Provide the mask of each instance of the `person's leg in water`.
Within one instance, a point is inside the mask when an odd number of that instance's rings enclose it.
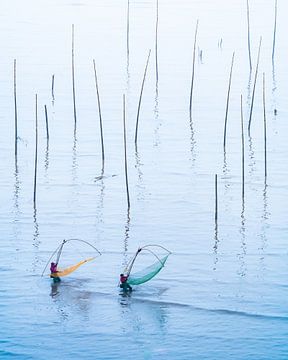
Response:
[[[120,284],[120,288],[121,288],[125,291],[132,291],[132,287],[126,282]]]

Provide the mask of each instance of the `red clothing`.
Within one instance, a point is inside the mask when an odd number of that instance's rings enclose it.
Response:
[[[50,269],[51,273],[56,273],[57,271],[57,264],[53,263],[51,263]]]
[[[128,276],[123,275],[121,276],[120,277],[120,281],[121,283],[125,283],[127,281],[128,277]]]

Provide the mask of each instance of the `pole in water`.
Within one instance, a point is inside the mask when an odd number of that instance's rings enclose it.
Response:
[[[248,128],[249,136],[250,134],[250,130],[252,117],[254,101],[256,85],[258,73],[259,62],[260,56],[261,45],[262,41],[262,37],[260,37],[258,50],[257,61],[255,73],[254,83],[253,87],[251,103],[249,118]]]
[[[242,199],[244,199],[244,195],[245,179],[245,155],[244,138],[244,129],[243,112],[243,108],[242,93],[241,96],[241,135],[242,153]]]
[[[55,100],[54,91],[54,84],[55,76],[53,73],[52,78],[52,82],[51,89],[52,99]]]
[[[275,0],[275,12],[274,23],[273,40],[272,58],[273,63],[274,62],[275,46],[276,39],[276,35],[277,19],[277,0]]]
[[[248,40],[248,51],[249,59],[250,71],[251,73],[252,67],[251,52],[250,35],[250,25],[249,8],[249,0],[247,0],[247,24]]]
[[[223,140],[224,151],[225,153],[226,147],[226,135],[227,127],[228,111],[229,105],[230,93],[232,78],[232,73],[233,69],[234,59],[235,52],[233,52],[231,64],[229,80],[228,90],[227,94],[226,109],[225,115],[224,132],[224,142]]]
[[[48,106],[44,105],[45,114],[46,128],[46,135],[48,141],[49,139],[49,129],[48,118],[47,107]]]
[[[197,22],[196,24],[194,40],[193,53],[192,71],[191,87],[190,92],[190,102],[189,104],[190,118],[192,118],[192,101],[194,85],[195,71],[195,65],[196,49],[196,45],[197,39],[198,27],[199,21],[197,18]]]
[[[17,110],[17,101],[16,84],[16,59],[14,59],[14,113],[15,131],[15,157],[17,157],[18,149],[17,145],[18,135],[18,127]]]
[[[129,64],[129,39],[130,23],[130,0],[127,0],[127,20],[126,37],[127,54],[127,60]]]
[[[158,0],[156,0],[156,19],[155,36],[155,56],[156,74],[156,83],[158,83],[158,29],[159,11],[159,7]]]
[[[124,148],[124,152],[125,170],[126,188],[127,200],[128,210],[130,207],[130,202],[129,189],[128,178],[127,159],[127,153],[126,134],[126,107],[125,100],[125,96],[123,93],[123,126]]]
[[[267,174],[267,134],[266,117],[266,113],[265,96],[265,73],[263,73],[263,111],[264,129],[264,155],[265,173],[265,182],[266,184]]]
[[[151,54],[151,50],[150,48],[146,64],[143,78],[142,83],[139,99],[138,105],[137,116],[136,122],[135,137],[135,144],[137,144],[138,132],[138,127],[140,111],[141,105],[142,97],[144,86],[147,70],[149,62],[150,54]]]
[[[73,104],[74,116],[74,120],[75,130],[76,128],[77,119],[76,112],[76,101],[75,84],[75,73],[74,56],[74,24],[72,24],[72,82],[73,100]]]
[[[95,78],[95,82],[97,97],[98,109],[99,115],[100,129],[101,141],[102,159],[102,176],[104,172],[104,158],[105,160],[104,151],[104,143],[103,132],[102,119],[101,110],[100,99],[98,83],[97,76],[95,61],[93,58],[94,72]]]
[[[34,209],[36,206],[36,198],[37,180],[37,171],[38,153],[38,108],[37,97],[37,93],[35,96],[35,157],[34,176],[34,192],[33,197]]]
[[[217,226],[218,220],[218,185],[217,174],[215,174],[215,226]]]

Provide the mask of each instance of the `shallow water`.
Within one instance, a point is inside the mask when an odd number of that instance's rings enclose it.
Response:
[[[287,235],[286,214],[288,199],[287,172],[287,103],[288,85],[285,3],[279,0],[274,63],[272,57],[274,1],[250,1],[252,72],[250,76],[247,43],[246,1],[159,0],[158,55],[159,79],[156,83],[155,42],[156,1],[130,1],[129,57],[127,53],[127,1],[24,1],[13,0],[0,5],[1,71],[0,103],[1,269],[3,280],[0,289],[0,358],[41,359],[57,356],[63,359],[287,359]],[[153,280],[134,289],[131,294],[120,294],[118,286],[119,274],[139,246],[153,243],[163,245],[173,252],[165,267]],[[64,238],[80,238],[90,242],[102,252],[102,256],[84,266],[57,284],[41,274],[51,254]],[[128,167],[131,208],[127,211],[125,187],[122,115],[122,93],[127,97],[127,137]],[[101,148],[98,113],[92,59],[97,63],[105,144],[105,173],[101,178]],[[39,144],[37,196],[35,209],[33,203],[34,154],[35,146],[35,93],[38,97]],[[77,126],[74,130],[71,70],[71,23],[75,23],[75,63]],[[137,152],[134,145],[134,133],[139,95],[146,60],[150,47],[152,51],[141,105]],[[14,142],[13,59],[17,61],[18,157],[15,163]],[[192,121],[188,118],[194,35],[197,18],[199,23],[195,70]],[[228,118],[226,156],[223,152],[223,131],[230,66],[233,50],[235,54]],[[268,176],[265,182],[264,163],[262,72],[266,78],[267,151]],[[245,128],[245,195],[242,199],[240,99],[242,93]],[[92,254],[85,246],[75,243],[63,254],[62,261],[69,264]],[[259,40],[262,35],[262,45],[250,137],[247,131]],[[218,174],[218,220],[216,228],[214,174]],[[47,143],[44,108],[47,104],[50,136]],[[50,91],[53,73],[55,77],[54,99]]]

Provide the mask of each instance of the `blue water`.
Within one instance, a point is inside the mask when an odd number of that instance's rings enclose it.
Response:
[[[288,359],[287,264],[287,143],[288,87],[286,25],[287,4],[279,0],[274,62],[271,58],[274,20],[274,1],[250,1],[251,46],[253,70],[249,75],[247,36],[246,1],[217,1],[159,0],[158,53],[159,80],[157,84],[155,47],[156,1],[130,1],[129,57],[127,53],[127,1],[101,1],[24,1],[3,1],[0,7],[0,195],[1,246],[0,263],[2,278],[0,290],[0,358],[37,359],[57,358],[64,359]],[[135,288],[131,294],[122,294],[118,286],[119,275],[139,246],[157,243],[172,251],[163,270],[151,281]],[[56,284],[52,283],[46,271],[41,275],[50,256],[63,239],[80,238],[96,246],[102,254]],[[131,208],[127,210],[125,182],[122,116],[122,93],[127,97],[127,152]],[[82,243],[72,242],[64,251],[61,260],[63,268],[95,253]],[[105,148],[105,172],[101,179],[101,148],[98,113],[92,59],[96,61],[101,101]],[[34,154],[35,150],[35,93],[38,97],[39,147],[36,203],[33,207]],[[71,69],[71,25],[75,24],[75,65],[77,125],[74,129]],[[137,150],[133,144],[138,102],[145,63],[150,48],[151,53],[141,106]],[[14,141],[13,59],[17,65],[18,157],[15,163]],[[226,157],[223,152],[223,131],[230,65],[233,51],[235,55],[228,116]],[[259,39],[262,35],[262,45],[250,137],[247,131]],[[192,122],[189,117],[189,106],[194,34],[197,18],[199,22],[195,69]],[[266,81],[267,152],[267,179],[264,175],[264,158],[262,84],[263,71]],[[242,94],[245,134],[245,192],[242,198],[240,98]],[[218,174],[218,221],[215,227],[215,175]],[[48,110],[50,139],[46,139],[44,104]],[[53,73],[55,77],[54,99],[50,91]]]

